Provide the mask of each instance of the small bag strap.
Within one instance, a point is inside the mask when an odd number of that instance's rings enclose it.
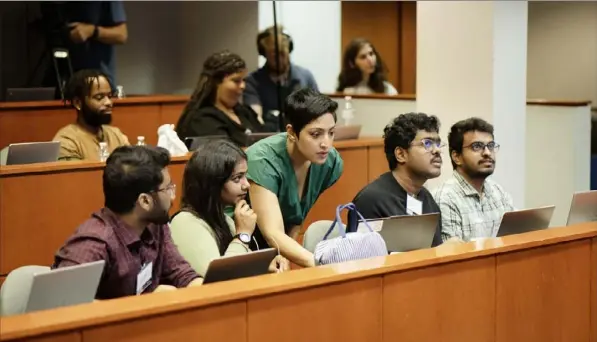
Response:
[[[334,220],[332,224],[324,236],[322,240],[326,240],[329,235],[337,225],[341,235],[344,239],[346,236],[346,230],[341,228],[340,225],[343,222],[340,216],[340,212],[345,209],[347,209],[350,211],[356,212],[359,218],[363,221],[370,232],[374,232],[368,223],[364,218],[358,211],[353,203],[349,203],[344,205],[339,205],[336,209],[336,215]]]

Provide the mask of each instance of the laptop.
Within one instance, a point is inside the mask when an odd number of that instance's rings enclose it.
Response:
[[[350,125],[348,126],[336,126],[335,131],[334,140],[337,141],[356,139],[359,137],[362,126],[360,125]]]
[[[202,145],[210,141],[223,139],[227,140],[229,139],[227,135],[209,135],[211,136],[206,136],[188,137],[184,139],[184,142],[190,152],[197,150],[201,145]]]
[[[440,213],[429,213],[431,214],[395,216],[383,219],[367,220],[371,228],[379,233],[384,239],[389,252],[404,252],[422,249],[431,248],[434,236],[436,232],[440,217]],[[357,231],[362,232],[368,231],[364,223],[360,222]]]
[[[580,223],[590,222],[597,221],[597,189],[592,191],[580,192],[576,192],[573,196],[569,213],[567,221],[567,226]]]
[[[105,264],[104,260],[61,268],[34,274],[31,286],[31,290],[25,310],[26,314],[30,312],[55,308],[92,302],[95,298]]]
[[[203,284],[211,283],[242,278],[266,274],[269,273],[269,267],[272,261],[278,253],[277,249],[269,248],[241,255],[231,256],[227,256],[212,260],[208,266],[204,279]]]
[[[38,87],[36,88],[8,88],[6,91],[6,101],[9,102],[42,101],[55,100],[56,88],[54,87]]]
[[[548,229],[555,207],[554,205],[542,207],[522,210],[507,212],[503,215],[497,234],[497,237],[501,237],[509,235],[525,233],[539,230]]]
[[[57,161],[58,159],[60,147],[60,142],[51,141],[49,142],[35,142],[11,144],[0,152],[0,165],[18,165],[36,163],[40,163]]]

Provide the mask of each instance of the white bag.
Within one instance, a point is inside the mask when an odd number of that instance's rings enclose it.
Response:
[[[385,242],[382,236],[371,228],[368,223],[356,209],[353,203],[338,206],[336,210],[336,217],[334,221],[321,242],[316,245],[314,256],[316,265],[323,265],[342,262],[369,258],[379,256],[388,256],[388,251]],[[343,209],[347,209],[356,213],[357,217],[361,219],[369,231],[365,232],[346,233],[341,220],[340,213]],[[331,239],[327,239],[332,231],[336,227],[340,232],[341,236]]]
[[[177,134],[174,130],[174,124],[164,124],[158,128],[158,141],[157,146],[164,148],[168,150],[171,156],[182,156],[186,155],[189,151],[185,144],[181,141]]]

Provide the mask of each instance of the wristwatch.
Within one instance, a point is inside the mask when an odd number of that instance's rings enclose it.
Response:
[[[238,239],[245,244],[250,244],[251,240],[251,235],[250,235],[246,233],[239,233],[232,238],[234,239]]]

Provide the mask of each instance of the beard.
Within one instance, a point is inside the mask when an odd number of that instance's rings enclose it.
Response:
[[[481,179],[479,180],[485,179],[493,174],[495,169],[495,161],[493,165],[494,167],[490,169],[486,169],[482,170],[474,168],[467,166],[464,168],[464,172],[472,179]],[[480,166],[483,162],[483,160],[478,163]]]
[[[169,208],[167,209],[161,206],[158,199],[154,199],[156,204],[151,212],[150,211],[145,219],[147,222],[152,223],[158,225],[164,225],[168,223],[169,223],[170,219],[169,214]]]
[[[103,114],[99,112],[95,112],[91,109],[85,104],[83,104],[80,112],[85,123],[94,128],[99,128],[103,125],[109,125],[112,121],[112,114]]]

